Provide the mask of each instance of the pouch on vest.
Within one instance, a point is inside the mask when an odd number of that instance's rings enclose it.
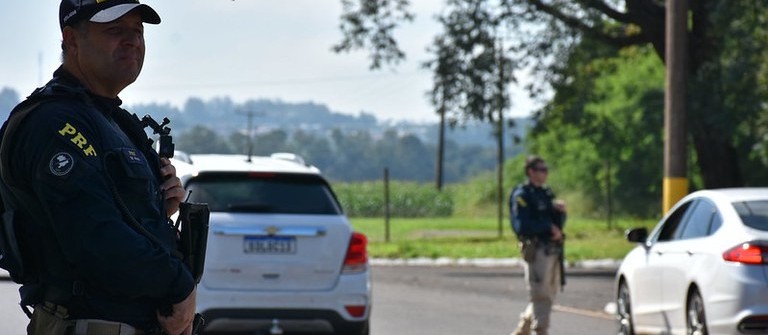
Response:
[[[0,186],[0,208],[2,212],[0,226],[0,267],[8,272],[13,281],[20,284],[33,284],[39,282],[39,275],[36,271],[37,267],[33,260],[37,258],[39,253],[34,250],[25,250],[29,248],[22,248],[19,242],[25,239],[22,225],[29,222],[24,221],[32,219],[20,212],[18,200],[13,194],[9,181],[8,171],[10,166],[9,143],[15,131],[23,119],[42,102],[42,100],[32,101],[28,100],[18,106],[11,113],[9,117],[0,130],[0,175],[2,179]]]
[[[16,229],[14,222],[15,211],[8,208],[3,202],[2,225],[2,231],[0,231],[0,267],[8,272],[11,278],[14,282],[22,284],[30,281],[29,274],[25,270],[20,250],[18,244]]]

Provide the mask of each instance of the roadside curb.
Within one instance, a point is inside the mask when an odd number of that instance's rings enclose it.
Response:
[[[458,258],[458,259],[443,257],[438,258],[423,258],[401,259],[395,259],[375,258],[370,260],[370,264],[374,266],[465,266],[488,267],[518,267],[522,268],[524,261],[519,258]],[[566,264],[566,269],[602,270],[600,271],[616,271],[621,263],[621,260],[604,259],[600,260],[586,260],[578,261]]]

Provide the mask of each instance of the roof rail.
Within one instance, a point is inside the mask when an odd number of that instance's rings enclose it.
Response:
[[[180,161],[182,161],[189,164],[192,164],[191,157],[190,159],[189,154],[183,151],[179,150],[174,150],[174,158]]]
[[[269,156],[272,158],[284,160],[292,162],[306,166],[309,166],[302,157],[298,155],[293,153],[283,152],[279,152],[277,153],[273,153]]]

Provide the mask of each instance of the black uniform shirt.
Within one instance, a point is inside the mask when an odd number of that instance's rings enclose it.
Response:
[[[84,283],[84,294],[62,303],[68,307],[72,318],[104,319],[128,323],[145,330],[156,326],[156,312],[158,308],[180,302],[193,290],[195,284],[191,275],[181,261],[169,253],[175,246],[176,232],[169,223],[164,206],[164,196],[160,190],[159,159],[146,142],[137,144],[126,133],[136,138],[136,128],[146,137],[140,125],[124,121],[130,119],[125,111],[119,108],[121,100],[73,93],[84,89],[73,76],[59,68],[47,88],[47,94],[54,94],[57,98],[47,100],[29,114],[17,132],[12,153],[12,175],[37,198],[50,225],[45,227],[41,244],[45,260],[44,283],[54,286],[74,279]],[[113,195],[114,184],[127,211],[142,226],[161,241],[163,245],[156,245],[129,225],[124,210]]]

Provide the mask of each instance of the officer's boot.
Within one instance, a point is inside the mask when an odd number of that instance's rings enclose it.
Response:
[[[510,335],[531,335],[531,323],[532,323],[530,315],[522,315],[520,320],[516,328]]]

